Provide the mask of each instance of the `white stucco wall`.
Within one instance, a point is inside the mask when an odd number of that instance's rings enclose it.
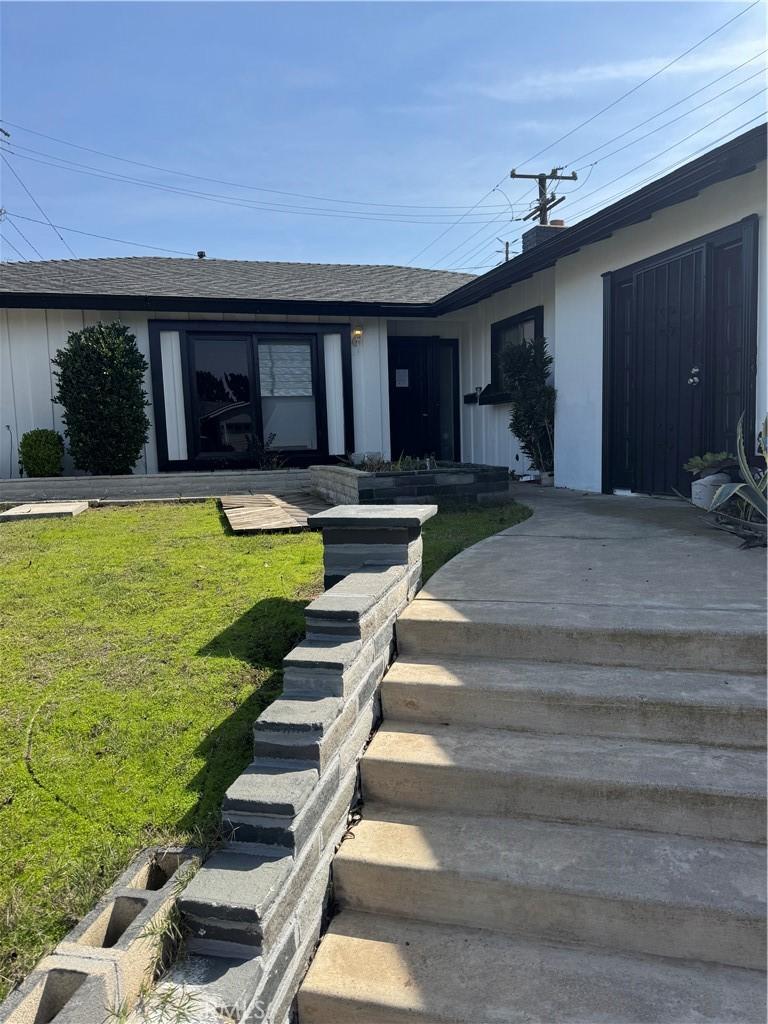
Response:
[[[556,356],[556,335],[554,289],[554,270],[546,270],[514,285],[465,310],[449,315],[454,319],[461,317],[460,361],[461,395],[472,393],[477,387],[484,388],[491,381],[491,324],[540,305],[544,306],[544,332],[551,355]],[[463,461],[505,466],[521,474],[528,469],[528,463],[509,427],[509,405],[464,405],[462,400],[461,411]],[[442,319],[435,322],[439,329],[431,331],[447,337]],[[557,365],[555,361],[555,383],[557,383]]]
[[[696,198],[654,214],[648,221],[629,227],[558,262],[555,268],[556,367],[555,372],[557,387],[555,485],[599,492],[602,484],[603,291],[602,273],[613,271],[729,225],[749,215],[759,214],[760,253],[758,311],[758,365],[756,407],[758,422],[766,412],[766,269],[768,261],[766,218],[766,162],[753,172],[710,187]]]

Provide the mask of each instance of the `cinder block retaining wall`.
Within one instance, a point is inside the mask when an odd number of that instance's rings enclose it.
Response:
[[[341,504],[407,504],[419,501],[430,502],[453,498],[481,500],[508,493],[510,474],[508,468],[466,464],[459,466],[439,466],[435,469],[400,472],[385,471],[369,472],[345,466],[319,465],[309,467],[310,482],[312,489],[326,499]]]
[[[269,493],[277,496],[310,489],[310,479],[308,469],[258,470],[117,475],[119,476],[80,476],[37,478],[24,477],[20,479],[0,481],[0,502],[23,502],[41,500],[156,500],[254,493]]]
[[[358,794],[358,761],[380,717],[379,685],[394,653],[394,621],[419,589],[421,572],[421,524],[436,512],[435,506],[379,507],[342,506],[311,517],[310,524],[324,532],[326,592],[305,609],[306,637],[284,660],[284,695],[267,708],[254,725],[254,761],[226,792],[222,814],[226,842],[204,864],[179,899],[189,934],[186,958],[170,971],[166,984],[192,988],[212,1016],[223,1009],[242,1024],[285,1024],[319,938],[331,894],[331,861],[348,826],[349,814]],[[212,979],[198,984],[201,973]]]
[[[0,1007],[0,1021],[4,1024],[36,1024],[55,1020],[56,1024],[97,1024],[108,1019],[116,1019],[121,1008],[132,1006],[143,986],[151,983],[156,963],[163,951],[163,926],[181,888],[199,862],[199,851],[187,847],[147,849],[139,855],[89,914],[72,929],[51,955],[44,958],[19,987],[12,992]]]

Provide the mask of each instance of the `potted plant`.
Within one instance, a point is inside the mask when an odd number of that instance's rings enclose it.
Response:
[[[696,456],[690,459],[684,464],[683,468],[694,476],[691,486],[691,501],[695,506],[708,510],[716,493],[721,486],[729,482],[731,478],[729,473],[724,471],[736,465],[736,458],[731,454],[724,451],[715,453],[708,452],[701,456]]]
[[[533,338],[509,343],[501,351],[500,360],[503,379],[511,401],[510,429],[517,438],[523,452],[540,475],[540,483],[544,486],[551,485],[554,466],[554,419],[556,392],[550,381],[553,360],[547,349],[546,338]]]
[[[743,547],[766,546],[768,537],[768,417],[764,420],[758,437],[757,450],[760,465],[752,466],[746,452],[744,437],[744,414],[741,415],[737,429],[737,451],[740,482],[723,482],[717,489],[707,510],[715,514],[719,527],[742,538]]]

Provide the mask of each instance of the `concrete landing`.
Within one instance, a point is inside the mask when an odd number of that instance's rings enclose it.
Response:
[[[675,667],[722,669],[728,662],[728,646],[741,644],[744,671],[760,672],[764,656],[766,552],[761,549],[741,550],[736,539],[707,525],[702,515],[683,503],[667,499],[587,495],[517,485],[514,496],[534,509],[533,517],[462,552],[435,574],[402,617],[397,630],[403,652],[418,653],[410,643],[409,628],[420,622],[445,623],[446,642],[455,639],[454,647],[439,647],[446,654],[481,654],[466,648],[461,623],[484,623],[483,657],[541,657],[547,660],[582,661],[572,634],[613,631],[620,647],[634,636],[646,652],[645,667],[654,665],[648,639],[656,634],[659,646],[688,637],[692,643],[688,662]],[[515,643],[519,654],[503,647],[494,651],[492,629],[495,623],[499,637]],[[604,664],[622,664],[619,651],[606,649]],[[526,653],[520,645],[527,637],[534,648]],[[558,654],[554,648],[558,636],[566,648]],[[659,650],[659,667],[665,654]]]
[[[89,506],[87,501],[51,501],[49,502],[33,502],[17,505],[5,511],[0,514],[0,522],[4,522],[48,518],[58,518],[73,517],[87,510]]]

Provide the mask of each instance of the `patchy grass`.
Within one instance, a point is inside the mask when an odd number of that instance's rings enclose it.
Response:
[[[225,532],[214,502],[203,505],[148,505],[92,511],[74,519],[7,524],[0,529],[0,996],[92,906],[137,849],[156,841],[211,837],[223,791],[250,759],[251,723],[280,690],[280,661],[303,633],[303,606],[321,586],[321,542],[318,534],[237,536]],[[519,505],[484,508],[470,506],[443,511],[425,529],[425,578],[464,547],[525,517]]]

